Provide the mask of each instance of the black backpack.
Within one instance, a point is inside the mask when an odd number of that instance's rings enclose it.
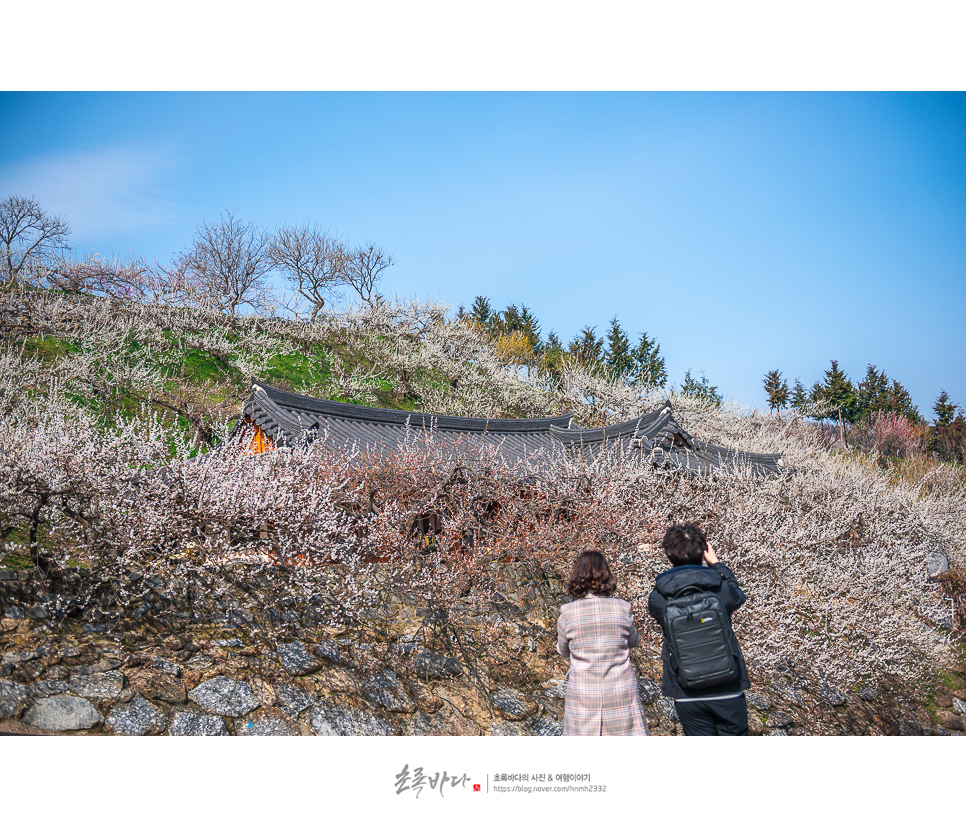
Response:
[[[735,681],[739,676],[739,666],[731,645],[731,623],[728,615],[716,593],[689,585],[668,599],[665,615],[665,638],[669,651],[672,669],[679,683],[687,689],[704,689]]]

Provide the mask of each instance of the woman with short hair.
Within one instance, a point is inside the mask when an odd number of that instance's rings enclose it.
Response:
[[[557,651],[570,661],[567,682],[563,727],[563,735],[647,735],[647,726],[642,707],[636,671],[630,661],[629,649],[640,645],[640,637],[635,626],[630,603],[611,596],[616,589],[616,583],[605,558],[599,551],[589,550],[581,553],[576,560],[567,588],[574,601],[563,605],[557,624]]]

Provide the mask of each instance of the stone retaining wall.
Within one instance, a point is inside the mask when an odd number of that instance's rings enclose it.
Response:
[[[259,570],[226,567],[205,577],[204,594],[193,590],[182,599],[157,578],[131,573],[123,583],[102,583],[81,570],[44,578],[34,571],[0,571],[0,731],[92,735],[560,735],[567,664],[556,655],[552,613],[562,597],[558,582],[505,569],[492,613],[515,625],[518,639],[506,649],[524,657],[526,673],[510,681],[496,669],[476,668],[460,651],[441,652],[414,639],[380,644],[377,627],[369,634],[320,629],[311,601],[284,600],[267,607],[259,599]],[[752,735],[851,734],[961,734],[966,732],[966,689],[934,689],[928,701],[921,693],[890,682],[856,691],[837,686],[808,670],[786,665],[759,681],[751,664],[753,690],[747,694]],[[660,663],[654,653],[644,648],[633,653],[651,734],[667,735],[681,732],[672,701],[659,695]],[[436,614],[416,611],[426,622]]]

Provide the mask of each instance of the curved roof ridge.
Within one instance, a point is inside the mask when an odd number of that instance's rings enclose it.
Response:
[[[655,410],[619,424],[599,428],[581,429],[561,429],[553,426],[549,433],[566,445],[598,443],[624,437],[644,438],[653,441],[663,434],[678,434],[687,444],[694,443],[691,435],[682,428],[673,415],[670,402],[666,401]]]
[[[518,433],[537,432],[544,433],[553,428],[570,426],[573,416],[573,412],[550,418],[492,418],[460,417],[356,405],[291,393],[251,379],[252,394],[250,400],[257,400],[260,406],[276,406],[272,410],[273,418],[278,410],[292,421],[294,430],[305,428],[298,419],[291,415],[295,411],[368,422],[438,430],[454,430],[473,433],[498,432]]]

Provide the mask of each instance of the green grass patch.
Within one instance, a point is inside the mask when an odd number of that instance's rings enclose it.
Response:
[[[296,352],[275,355],[268,361],[265,381],[270,384],[284,383],[296,388],[323,384],[331,374],[331,363],[321,345],[314,345],[308,353]]]
[[[220,382],[230,375],[234,369],[219,358],[200,350],[193,349],[186,352],[180,363],[181,369],[188,378],[199,383],[210,382]]]
[[[36,359],[43,362],[54,362],[64,358],[71,353],[76,352],[76,348],[70,341],[53,336],[49,336],[27,338],[24,342],[24,358]]]

